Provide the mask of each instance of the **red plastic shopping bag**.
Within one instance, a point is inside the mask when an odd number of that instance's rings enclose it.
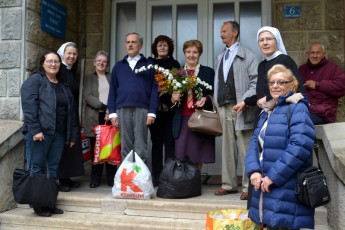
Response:
[[[146,165],[138,155],[132,150],[126,157],[123,161],[115,174],[114,183],[112,190],[113,197],[118,198],[144,199],[149,199],[153,195],[154,191],[151,175],[150,171]]]
[[[91,159],[91,153],[90,149],[91,151],[90,144],[90,139],[85,136],[83,132],[81,132],[82,151],[83,155],[83,161],[85,162]]]
[[[107,162],[111,164],[118,165],[121,163],[121,144],[120,137],[119,128],[111,125],[96,125],[94,126],[95,138],[96,138],[94,150],[94,159],[93,164],[97,164]]]

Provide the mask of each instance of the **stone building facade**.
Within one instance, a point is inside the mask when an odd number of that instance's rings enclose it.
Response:
[[[48,49],[57,50],[61,44],[67,41],[75,41],[79,46],[80,74],[90,74],[93,68],[92,59],[97,50],[109,50],[109,28],[111,0],[56,0],[56,2],[64,6],[67,10],[67,26],[65,39],[58,38],[41,30],[40,25],[40,18],[41,0],[0,0],[0,115],[0,119],[22,120],[20,101],[20,86],[34,68],[40,55]],[[305,53],[310,41],[320,40],[325,44],[328,58],[336,62],[344,69],[344,21],[343,14],[344,2],[340,0],[303,0],[299,1],[287,0],[272,0],[272,26],[278,27],[282,34],[288,53],[298,64],[302,64],[306,59]],[[301,13],[300,18],[285,18],[283,11],[284,5],[300,5]],[[345,121],[345,99],[341,98],[338,113],[338,121]]]

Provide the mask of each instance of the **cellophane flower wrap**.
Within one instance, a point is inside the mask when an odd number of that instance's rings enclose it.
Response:
[[[170,94],[170,95],[174,92],[178,92],[182,94],[186,93],[191,90],[193,90],[196,96],[197,100],[201,99],[203,95],[200,86],[201,85],[211,90],[212,86],[207,83],[208,82],[203,81],[195,75],[190,73],[183,68],[174,68],[170,70],[159,66],[150,64],[151,65],[141,67],[140,69],[136,69],[135,72],[137,73],[141,72],[146,71],[153,68],[155,69],[155,79],[157,83],[159,88],[159,92],[162,94]]]

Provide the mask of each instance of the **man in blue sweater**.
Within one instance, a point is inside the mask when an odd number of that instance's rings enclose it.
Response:
[[[148,125],[154,124],[159,99],[157,89],[157,84],[154,77],[155,71],[153,68],[146,71],[135,73],[135,69],[153,64],[153,61],[146,58],[139,53],[143,45],[143,40],[138,33],[128,33],[125,40],[127,55],[121,60],[116,63],[112,70],[108,102],[109,117],[113,126],[118,126],[120,129],[122,160],[126,157],[131,150],[134,150],[141,158],[145,162],[147,158]]]

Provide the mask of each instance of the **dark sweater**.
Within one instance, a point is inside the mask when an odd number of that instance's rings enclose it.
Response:
[[[112,71],[108,101],[108,107],[109,113],[116,113],[117,109],[125,107],[138,107],[148,109],[148,113],[152,113],[156,114],[156,112],[158,105],[158,101],[157,84],[154,78],[155,72],[153,68],[139,73],[135,73],[135,69],[138,69],[143,66],[147,66],[150,64],[154,64],[152,60],[145,58],[142,54],[140,59],[135,66],[134,70],[131,69],[127,60],[128,56],[126,55],[122,60],[117,62],[113,68]]]
[[[270,95],[268,83],[267,78],[267,74],[270,69],[275,65],[277,64],[281,64],[290,69],[299,82],[299,85],[298,92],[305,93],[305,91],[303,85],[301,76],[298,68],[296,64],[293,59],[289,56],[284,54],[281,54],[276,57],[268,61],[264,60],[259,63],[258,70],[258,76],[256,90],[256,96],[252,96],[251,98],[247,98],[245,101],[246,105],[252,105],[250,106],[256,105],[257,100],[261,99],[262,97],[266,96],[266,101],[268,101],[272,99],[271,95]]]
[[[159,59],[155,59],[151,58],[148,58],[154,61],[153,62],[159,66],[170,70],[174,68],[179,68],[181,67],[179,62],[172,57],[168,57],[170,58]],[[167,94],[164,94],[160,96],[160,103],[166,104],[167,105],[169,104],[171,99],[171,95]]]

